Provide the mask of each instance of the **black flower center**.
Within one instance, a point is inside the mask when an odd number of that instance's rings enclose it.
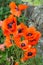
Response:
[[[21,46],[24,47],[25,45],[25,43],[22,43]]]
[[[8,28],[12,28],[12,24],[15,22],[12,22],[8,24]]]
[[[32,56],[33,53],[32,52],[28,52],[28,56]]]
[[[22,31],[22,29],[18,29],[18,33],[21,33]]]
[[[28,33],[27,36],[32,36],[32,33]]]

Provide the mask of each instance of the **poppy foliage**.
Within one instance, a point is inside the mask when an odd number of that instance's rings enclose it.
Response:
[[[0,26],[3,32],[4,37],[5,35],[5,39],[4,43],[3,43],[6,48],[10,48],[11,46],[16,45],[16,46],[24,51],[24,56],[19,60],[24,61],[25,61],[35,56],[37,51],[35,47],[34,49],[33,46],[35,46],[38,42],[41,36],[41,33],[40,32],[36,30],[36,28],[32,26],[33,27],[28,27],[24,24],[23,23],[17,24],[17,18],[18,17],[18,19],[21,15],[22,11],[26,9],[28,6],[24,4],[20,4],[17,6],[15,2],[11,2],[9,5],[11,14],[5,19],[4,18],[3,22],[0,23]],[[21,40],[22,36],[24,39]],[[18,65],[18,63],[14,64],[17,65]],[[17,16],[16,18],[15,16]],[[1,49],[1,48],[0,47],[0,49]]]

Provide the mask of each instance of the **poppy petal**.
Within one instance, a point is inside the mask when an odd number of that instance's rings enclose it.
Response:
[[[13,9],[17,7],[15,3],[16,2],[11,2],[9,5],[10,8]]]
[[[25,10],[28,6],[24,4],[19,4],[21,5],[18,5],[19,10]]]
[[[18,17],[20,17],[21,13],[22,12],[18,10],[18,11],[15,9],[11,9],[11,11],[10,12],[14,15]]]
[[[12,42],[11,41],[10,36],[7,36],[4,43],[5,47],[8,48],[12,46]]]

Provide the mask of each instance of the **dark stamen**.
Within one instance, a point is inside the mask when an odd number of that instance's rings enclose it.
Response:
[[[32,36],[32,33],[28,33],[27,36]]]
[[[32,52],[28,52],[28,56],[32,56],[33,53]]]
[[[8,24],[8,28],[12,28],[12,24],[14,23],[14,21]]]
[[[21,46],[24,47],[25,45],[25,43],[22,43]]]
[[[18,33],[21,33],[22,31],[22,29],[20,29],[19,28]]]
[[[8,28],[12,28],[12,24],[10,24],[12,23],[8,24]]]

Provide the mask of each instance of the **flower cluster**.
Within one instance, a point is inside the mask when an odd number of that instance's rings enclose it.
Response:
[[[36,50],[37,52],[36,48],[33,48],[33,46],[34,46],[38,43],[39,37],[40,39],[41,33],[40,32],[36,30],[36,28],[32,26],[33,27],[27,27],[25,24],[21,23],[18,25],[17,24],[17,17],[20,17],[23,10],[25,10],[28,6],[24,4],[22,4],[18,5],[18,8],[17,6],[14,2],[11,2],[9,5],[10,9],[10,13],[12,13],[8,16],[9,17],[4,20],[3,21],[1,26],[3,33],[6,38],[5,39],[4,44],[6,47],[7,48],[11,47],[14,43],[17,47],[18,47],[24,51],[24,55],[23,58],[19,59],[22,61],[25,61],[30,58],[34,57],[36,54]]]

